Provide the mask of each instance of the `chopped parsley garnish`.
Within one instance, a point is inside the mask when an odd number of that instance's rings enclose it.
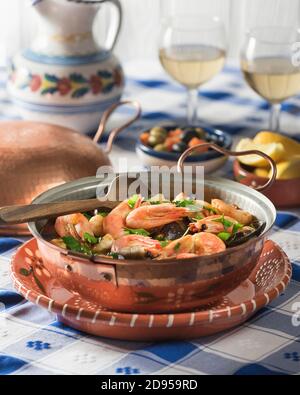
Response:
[[[98,212],[98,216],[99,215],[103,217],[106,217],[109,213],[110,212]]]
[[[221,232],[216,235],[221,239],[221,240],[226,241],[231,237],[231,233],[227,232]]]
[[[178,251],[180,247],[181,244],[179,242],[175,245],[174,250],[174,251]]]
[[[139,195],[136,194],[134,195],[130,198],[128,200],[128,204],[131,209],[133,209],[134,208],[136,203],[139,198]]]
[[[152,205],[157,205],[166,203],[170,203],[171,202],[167,200],[155,201],[148,200],[146,201]]]
[[[185,200],[176,201],[172,202],[177,206],[175,207],[187,207],[193,205],[195,205],[195,200],[189,199],[185,199]]]
[[[233,234],[237,233],[238,230],[244,227],[244,225],[239,223],[235,223],[233,226],[233,230],[232,232]]]
[[[232,233],[235,234],[239,229],[243,228],[244,225],[239,223],[234,223],[224,218],[224,214],[222,214],[222,215],[220,218],[214,219],[211,221],[218,222],[219,222],[223,224],[224,225],[224,229],[226,230],[231,227],[232,227]]]
[[[71,236],[64,236],[66,237],[62,237],[62,239],[68,249],[72,251],[77,252],[83,253],[91,255],[92,253],[91,249],[88,246]]]
[[[199,220],[203,219],[204,217],[200,214],[196,214],[198,215],[195,215],[192,219],[196,221]]]
[[[125,234],[128,235],[132,234],[144,236],[149,236],[150,234],[149,232],[144,229],[136,229],[124,228]]]
[[[167,240],[163,240],[159,242],[161,243],[160,244],[162,248],[166,247],[169,243]]]
[[[224,214],[222,214],[222,216],[220,218],[214,219],[212,221],[221,223],[222,224],[223,224],[225,229],[226,229],[232,226],[233,224],[232,222],[224,218]]]
[[[209,213],[217,214],[217,210],[212,207],[204,206],[203,205],[203,209],[207,210]]]
[[[113,258],[114,259],[119,259],[119,257],[118,253],[114,252],[111,252],[106,255],[109,256]]]
[[[96,244],[98,243],[98,239],[94,236],[87,232],[85,232],[84,235],[84,240],[89,243],[92,244]]]
[[[93,217],[88,213],[86,212],[82,214],[89,220]]]

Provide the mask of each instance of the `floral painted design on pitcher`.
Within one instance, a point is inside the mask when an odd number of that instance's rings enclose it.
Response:
[[[124,89],[124,76],[122,68],[118,60],[111,52],[115,44],[119,34],[122,21],[122,10],[119,0],[33,0],[31,2],[37,12],[39,18],[38,33],[30,47],[17,55],[12,60],[8,89],[22,116],[26,119],[48,122],[65,126],[75,129],[81,132],[90,132],[96,128],[103,112],[112,104],[119,101]],[[94,19],[102,3],[110,2],[115,6],[116,14],[110,25],[105,48],[100,47],[96,41],[92,32]]]

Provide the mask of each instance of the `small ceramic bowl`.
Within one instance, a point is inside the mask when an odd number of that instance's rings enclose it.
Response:
[[[136,145],[136,152],[143,165],[148,168],[152,166],[165,166],[172,167],[176,165],[181,154],[179,153],[155,151],[154,149],[144,144],[139,139]],[[222,167],[228,158],[218,152],[211,150],[197,155],[193,155],[187,158],[186,159],[185,165],[192,166],[203,166],[206,174],[211,173]],[[230,149],[232,143],[232,139],[230,135],[222,131],[216,129],[205,127],[200,127],[205,131],[212,141],[216,142],[217,144],[226,149]],[[162,126],[167,130],[171,130],[183,126],[175,125],[170,126]]]
[[[299,178],[283,180],[284,179],[276,179],[273,184],[270,188],[263,192],[273,203],[277,207],[300,207],[300,176]],[[267,178],[257,176],[252,172],[252,168],[248,166],[244,165],[235,159],[233,167],[235,179],[239,182],[243,184],[248,186],[255,187],[265,184],[267,180]]]

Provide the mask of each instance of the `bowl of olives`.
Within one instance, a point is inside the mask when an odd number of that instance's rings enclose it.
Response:
[[[157,125],[153,127],[149,130],[142,132],[139,137],[136,147],[136,151],[138,156],[141,160],[145,167],[158,166],[166,166],[171,167],[175,166],[181,154],[188,148],[207,142],[212,142],[224,148],[230,149],[232,142],[231,136],[224,132],[219,130],[207,127],[186,127],[170,125],[164,126]],[[205,148],[200,148],[194,154],[189,156],[186,160],[185,165],[190,166],[196,165],[203,166],[206,173],[211,173],[221,167],[227,159],[221,154],[213,150]]]

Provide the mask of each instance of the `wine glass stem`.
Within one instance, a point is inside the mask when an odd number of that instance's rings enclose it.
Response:
[[[196,89],[188,89],[187,94],[187,117],[188,125],[196,125],[197,123],[197,117],[198,97],[198,90]]]
[[[269,126],[270,130],[277,131],[279,131],[280,124],[279,126],[280,117],[281,105],[282,104],[278,103],[276,104],[271,104],[271,109],[270,113]]]

